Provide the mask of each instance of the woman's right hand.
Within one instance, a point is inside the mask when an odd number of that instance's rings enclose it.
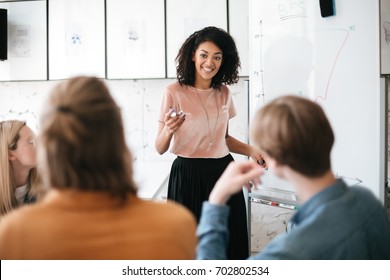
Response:
[[[174,134],[181,126],[185,122],[186,113],[182,112],[173,114],[174,110],[170,109],[165,115],[163,121],[159,121],[159,125],[158,132],[155,142],[155,147],[157,152],[162,155],[169,149],[170,143]]]
[[[181,111],[182,112],[171,114],[174,112],[170,111],[165,114],[164,123],[165,123],[165,127],[167,130],[169,134],[174,134],[181,126],[184,123],[186,114],[185,113]]]

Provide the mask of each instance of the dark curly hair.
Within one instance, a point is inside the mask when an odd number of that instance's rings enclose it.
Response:
[[[186,40],[181,47],[175,60],[177,64],[176,71],[177,69],[177,78],[180,85],[187,85],[194,86],[195,82],[195,64],[192,59],[193,55],[200,44],[204,42],[212,42],[222,50],[223,55],[221,67],[216,75],[212,78],[211,87],[218,88],[223,84],[231,85],[238,82],[239,78],[238,74],[238,70],[240,66],[240,61],[237,49],[234,40],[227,32],[220,28],[209,26],[195,32],[190,36]]]

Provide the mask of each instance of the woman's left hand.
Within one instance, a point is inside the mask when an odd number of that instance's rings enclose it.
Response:
[[[249,155],[252,159],[263,167],[267,170],[268,168],[267,162],[265,158],[261,152],[256,148],[252,146],[250,146],[250,155]]]

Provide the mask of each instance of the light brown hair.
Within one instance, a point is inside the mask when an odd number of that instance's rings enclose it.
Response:
[[[322,175],[331,168],[330,158],[330,154],[334,141],[334,135],[330,124],[322,108],[317,104],[306,98],[292,95],[277,98],[264,106],[255,116],[253,124],[251,128],[251,136],[255,144],[266,153],[280,163],[287,165],[296,171],[309,177],[316,177]]]
[[[51,91],[46,109],[42,114],[41,121],[41,131],[38,141],[38,150],[39,160],[43,168],[47,186],[59,189],[75,189],[83,191],[93,191],[106,192],[124,201],[129,193],[136,193],[136,185],[133,180],[132,157],[126,143],[120,109],[116,104],[104,82],[97,78],[80,76],[60,83]]]

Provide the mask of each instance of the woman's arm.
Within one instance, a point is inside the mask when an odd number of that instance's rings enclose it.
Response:
[[[171,138],[172,140],[173,133],[170,133],[165,123],[159,122],[158,133],[155,142],[155,147],[157,151],[160,155],[164,154],[168,149],[170,144]]]
[[[266,162],[261,153],[258,149],[252,146],[242,142],[233,137],[229,135],[227,130],[227,133],[225,137],[226,141],[226,143],[230,152],[248,156],[249,157],[250,157],[255,161],[262,165],[266,168],[267,166]]]

